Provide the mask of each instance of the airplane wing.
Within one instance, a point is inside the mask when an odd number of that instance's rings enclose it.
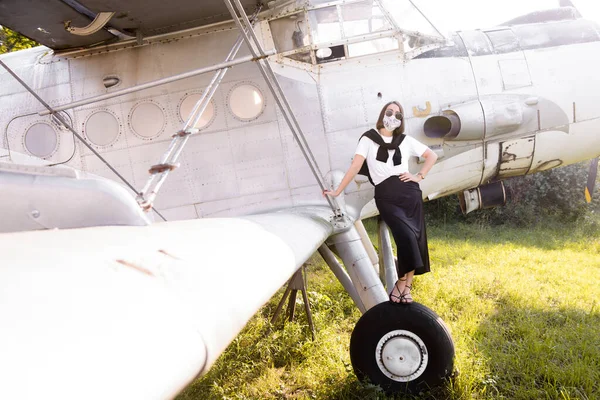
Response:
[[[118,32],[133,36],[139,35],[144,37],[173,32],[232,19],[222,0],[174,0],[166,2],[162,0],[148,0],[142,1],[128,0],[4,0],[0,3],[0,24],[18,32],[54,50],[60,50],[91,46],[115,40]],[[88,26],[101,12],[114,12],[115,14],[102,29],[88,35],[80,36],[68,32],[65,26],[82,27]],[[248,13],[256,8],[257,0],[240,0]]]
[[[332,232],[328,208],[314,206],[240,218],[208,219],[160,223],[148,226],[109,227],[21,232],[0,235],[0,398],[13,399],[31,398],[156,399],[172,398],[197,376],[207,370],[251,317],[317,249]]]

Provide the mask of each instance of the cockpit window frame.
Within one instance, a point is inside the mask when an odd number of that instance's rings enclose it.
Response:
[[[311,64],[314,66],[333,61],[348,60],[369,55],[373,53],[367,53],[351,57],[348,46],[356,43],[373,41],[386,38],[396,38],[398,44],[392,48],[375,52],[375,53],[400,52],[405,59],[411,59],[427,51],[447,45],[447,39],[443,37],[432,36],[419,32],[402,29],[398,26],[395,20],[385,8],[381,0],[336,0],[307,6],[288,12],[279,14],[274,18],[269,19],[269,28],[272,21],[292,16],[301,13],[305,13],[305,27],[311,44],[288,51],[278,51],[278,56],[285,57],[309,65],[309,63],[298,59],[293,55],[310,52]],[[377,8],[390,29],[376,31],[365,34],[352,35],[348,37],[344,28],[343,7],[360,4],[360,3]],[[314,11],[335,7],[337,19],[333,22],[338,24],[340,32],[339,39],[319,42],[315,35],[314,18]],[[316,58],[316,53],[319,49],[338,47],[343,46],[344,52],[342,56],[323,59]],[[421,45],[409,51],[405,48],[405,43],[409,38],[416,39]],[[435,26],[423,15],[435,30],[439,32]],[[340,55],[339,49],[334,49],[334,54]],[[415,6],[416,11],[421,11]],[[413,6],[415,5],[409,0]]]

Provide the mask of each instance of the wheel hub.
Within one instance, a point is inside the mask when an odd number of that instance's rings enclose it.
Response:
[[[424,342],[416,335],[410,331],[402,330],[395,330],[389,332],[380,339],[376,348],[376,357],[377,363],[382,373],[392,380],[400,382],[409,382],[419,377],[426,369],[428,362],[428,353]]]

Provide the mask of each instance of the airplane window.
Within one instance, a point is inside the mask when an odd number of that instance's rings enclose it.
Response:
[[[243,83],[234,87],[229,94],[228,101],[229,107],[234,116],[240,120],[245,121],[249,121],[255,119],[260,115],[261,115],[265,107],[264,97],[259,88],[251,84]]]
[[[380,8],[373,2],[366,1],[366,2],[355,3],[343,5],[341,7],[343,23],[343,33],[346,38],[370,33],[380,31],[392,29],[392,27],[388,21],[384,16]]]
[[[509,29],[503,29],[505,30],[489,31],[485,32],[490,40],[493,46],[496,53],[507,53],[511,52],[520,51],[520,47],[519,42],[515,34]]]
[[[422,47],[435,43],[431,38],[421,36],[404,34],[403,36],[404,50],[405,52],[409,52]]]
[[[478,31],[464,31],[459,34],[463,39],[466,47],[468,51],[471,56],[479,56],[492,54],[492,49],[490,44],[488,40],[483,32],[476,30]]]
[[[152,102],[144,102],[138,104],[133,108],[129,118],[130,127],[135,134],[147,139],[158,136],[164,129],[166,121],[164,111],[156,104]]]
[[[313,41],[316,43],[321,43],[339,40],[342,38],[342,34],[337,7],[334,6],[310,11],[309,16],[311,30]]]
[[[382,0],[383,6],[390,14],[399,28],[408,31],[417,32],[421,34],[439,37],[441,40],[443,37],[438,31],[409,0]]]
[[[195,105],[201,98],[201,94],[197,93],[193,93],[185,96],[179,106],[179,115],[182,121],[182,122],[186,122]],[[206,108],[201,117],[193,128],[201,129],[207,126],[214,120],[215,114],[215,110],[214,105],[212,99],[208,104]]]
[[[350,57],[354,57],[387,51],[397,49],[399,48],[398,41],[396,38],[381,38],[381,39],[351,44],[348,45],[348,51]]]
[[[91,143],[97,146],[107,146],[115,142],[120,132],[120,126],[116,117],[110,112],[102,110],[103,111],[98,111],[90,115],[86,121],[84,127],[84,131],[86,136]]]
[[[306,13],[298,13],[289,16],[271,21],[270,24],[271,33],[277,52],[284,52],[293,50],[310,45],[310,41],[309,32],[306,20]],[[311,62],[310,52],[304,52],[287,56],[298,61],[307,62]]]
[[[515,26],[512,28],[519,40],[523,50],[558,46],[578,43],[582,43],[600,41],[599,34],[594,24],[586,20],[575,20],[549,24],[540,24]]]
[[[440,48],[430,50],[414,58],[425,58],[448,57],[464,57],[468,56],[463,40],[456,34],[453,34],[452,36],[450,45]]]
[[[47,123],[34,123],[26,132],[24,138],[24,145],[28,152],[34,156],[41,158],[45,158],[51,156],[56,151],[58,143],[58,137],[55,130]]]

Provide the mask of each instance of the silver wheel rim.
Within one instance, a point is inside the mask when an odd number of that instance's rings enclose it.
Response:
[[[428,354],[427,349],[423,341],[416,335],[410,331],[402,330],[395,330],[389,332],[380,339],[377,345],[375,354],[378,366],[382,373],[392,380],[399,382],[409,382],[414,380],[420,376],[426,369],[428,362]]]

